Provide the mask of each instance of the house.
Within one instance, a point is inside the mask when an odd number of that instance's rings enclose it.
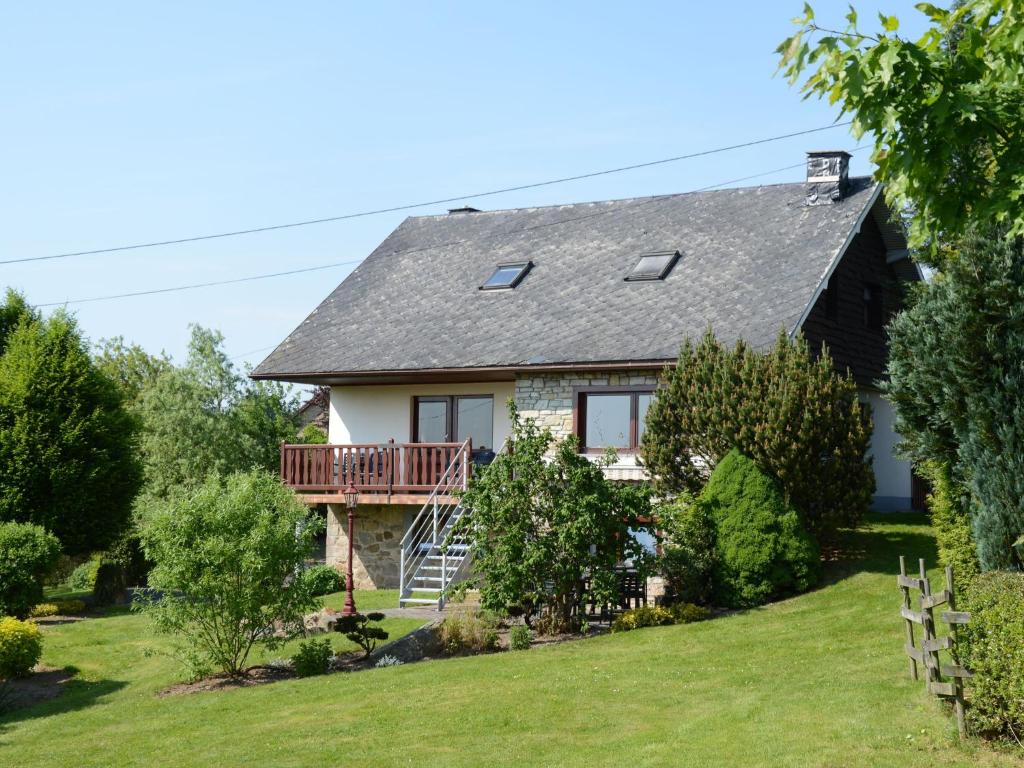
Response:
[[[442,215],[409,217],[254,370],[253,377],[330,386],[329,447],[287,446],[282,449],[281,477],[310,503],[328,503],[328,562],[345,563],[347,538],[341,492],[351,481],[360,495],[354,548],[357,586],[403,587],[404,593],[445,584],[463,564],[462,553],[433,546],[460,512],[452,494],[489,450],[499,450],[509,430],[506,400],[559,436],[577,434],[587,452],[614,445],[620,457],[608,475],[625,481],[644,478],[635,453],[660,369],[673,362],[682,338],[699,336],[710,326],[725,343],[741,338],[760,348],[771,346],[781,327],[792,334],[802,330],[816,349],[826,341],[838,367],[851,371],[874,414],[873,453],[879,510],[911,507],[912,475],[909,464],[894,457],[894,412],[878,391],[888,351],[883,322],[899,303],[900,283],[922,277],[908,255],[903,229],[886,205],[880,185],[867,178],[849,178],[847,152],[809,152],[806,182],[600,202],[485,212],[463,207]]]
[[[326,432],[329,428],[329,388],[323,387],[317,387],[299,407],[297,413],[301,429],[311,425],[322,429]]]

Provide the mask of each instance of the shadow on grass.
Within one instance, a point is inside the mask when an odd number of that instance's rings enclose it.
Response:
[[[0,745],[5,743],[4,737],[12,725],[22,721],[75,711],[92,705],[102,698],[114,693],[128,684],[124,681],[110,680],[87,681],[73,677],[78,671],[73,667],[67,667],[63,670],[37,673],[40,677],[51,677],[55,679],[45,684],[59,686],[60,692],[38,690],[38,701],[32,704],[33,696],[24,705],[0,714]]]
[[[840,545],[828,555],[828,560],[825,565],[821,586],[833,584],[861,572],[878,573],[895,576],[899,571],[899,556],[906,556],[908,571],[917,572],[919,558],[924,558],[927,567],[932,568],[938,564],[936,545],[926,514],[920,513],[872,513],[865,521],[864,525],[858,530],[844,532]]]

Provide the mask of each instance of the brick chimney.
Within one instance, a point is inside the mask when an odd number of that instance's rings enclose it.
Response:
[[[806,204],[810,206],[832,204],[842,200],[847,188],[850,154],[842,150],[833,150],[829,151],[812,151],[807,153]]]

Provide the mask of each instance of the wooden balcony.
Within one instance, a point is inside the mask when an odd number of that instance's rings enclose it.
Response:
[[[343,491],[351,484],[359,490],[359,504],[422,504],[444,476],[446,487],[464,487],[472,471],[472,450],[469,443],[414,443],[400,444],[391,441],[377,444],[329,444],[325,445],[281,444],[280,475],[283,483],[298,492],[306,503],[341,503]],[[447,502],[451,497],[438,497]]]

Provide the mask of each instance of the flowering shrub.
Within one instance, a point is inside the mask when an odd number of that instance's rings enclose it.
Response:
[[[21,621],[12,617],[1,617],[0,622],[0,680],[27,676],[42,656],[42,632],[33,622]]]

